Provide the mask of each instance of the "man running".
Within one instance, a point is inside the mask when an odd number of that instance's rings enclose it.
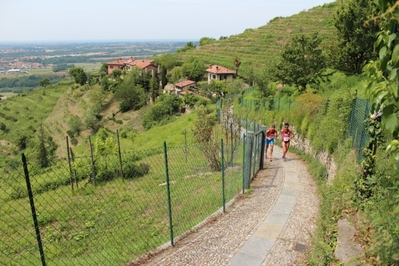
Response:
[[[271,163],[272,161],[272,157],[274,142],[275,137],[277,136],[277,132],[275,129],[275,125],[273,125],[266,131],[265,146],[265,157],[267,160],[267,151],[270,144],[270,155],[269,157]]]

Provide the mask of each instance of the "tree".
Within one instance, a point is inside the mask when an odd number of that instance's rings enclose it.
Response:
[[[368,77],[368,82],[367,91],[372,107],[373,114],[371,115],[371,119],[375,120],[379,119],[379,115],[382,115],[381,120],[381,125],[392,135],[392,142],[387,146],[387,151],[393,154],[395,159],[399,162],[399,97],[398,91],[399,77],[398,73],[399,71],[399,37],[397,34],[397,29],[399,22],[398,16],[399,10],[399,2],[392,0],[380,0],[377,5],[382,14],[372,19],[376,21],[381,21],[381,25],[382,29],[377,36],[377,39],[374,45],[378,50],[379,57],[376,61],[371,61],[364,67],[364,71]],[[399,163],[395,166],[399,169]]]
[[[177,56],[177,54],[165,54],[156,58],[155,61],[160,65],[167,70],[171,70],[172,69],[176,66],[180,66],[181,64]]]
[[[182,70],[184,77],[186,77],[191,80],[196,81],[196,82],[202,80],[206,72],[206,66],[201,60],[197,58],[191,57],[182,65]]]
[[[164,89],[168,82],[167,75],[166,77],[167,73],[167,69],[164,67],[162,67],[161,74],[161,88]]]
[[[202,46],[213,43],[214,42],[216,42],[216,39],[214,38],[206,37],[202,37],[199,42],[199,46]]]
[[[114,93],[115,99],[122,101],[120,107],[120,111],[125,112],[131,110],[137,110],[146,104],[147,100],[147,95],[144,89],[139,85],[136,82],[134,73],[129,73],[115,91]]]
[[[72,77],[74,78],[75,83],[82,85],[86,84],[87,78],[87,76],[82,67],[76,67],[68,70],[68,74]]]
[[[195,49],[196,48],[196,44],[195,46],[192,42],[188,42],[183,48],[177,49],[176,53],[180,53],[185,52],[189,50]]]
[[[101,79],[101,88],[105,91],[109,90],[110,88],[110,82],[107,76],[103,76]]]
[[[71,117],[68,122],[68,126],[69,126],[72,133],[75,134],[79,135],[80,131],[80,128],[82,124],[81,119],[77,116],[75,115]]]
[[[100,70],[99,71],[101,77],[108,75],[108,67],[107,63],[103,63],[101,66]]]
[[[241,62],[239,58],[237,56],[234,61],[234,65],[236,70],[236,74],[238,77],[238,70],[241,64]]]
[[[110,75],[111,78],[114,79],[120,78],[122,75],[122,70],[120,69],[115,69],[115,71],[114,69]]]
[[[159,83],[158,72],[155,70],[153,74],[151,79],[150,80],[150,92],[152,101],[154,102],[157,96],[159,96]]]
[[[302,34],[293,37],[290,43],[287,44],[283,49],[280,62],[276,65],[276,77],[284,83],[291,85],[295,85],[300,93],[304,92],[308,84],[318,84],[320,78],[323,78],[323,72],[326,68],[325,57],[319,47],[321,40],[318,36],[318,32],[309,37]]]
[[[46,87],[46,86],[50,85],[50,82],[48,78],[46,78],[42,79],[39,83],[40,86],[42,87]]]
[[[47,136],[44,131],[43,125],[40,125],[40,127],[38,131],[36,148],[37,154],[36,152],[36,157],[41,167],[44,168],[48,167],[50,164],[51,159],[54,155],[57,148],[57,146],[53,140],[51,136]]]
[[[334,24],[338,32],[338,52],[332,56],[335,68],[349,75],[358,74],[362,72],[362,68],[370,59],[374,59],[377,55],[373,48],[376,34],[379,30],[379,26],[375,23],[372,22],[366,23],[369,18],[376,16],[378,12],[373,2],[369,0],[341,0],[334,17]]]
[[[0,130],[4,132],[8,131],[7,130],[7,129],[6,125],[2,122],[0,122]]]
[[[262,97],[266,98],[270,96],[273,96],[274,92],[274,90],[270,88],[274,80],[274,72],[275,66],[276,64],[271,63],[260,69],[258,69],[255,73],[254,78],[255,76],[255,84],[259,89],[262,95]]]
[[[25,135],[21,135],[17,140],[17,144],[16,144],[19,149],[22,150],[26,149],[28,145],[28,140],[29,140],[27,136]]]

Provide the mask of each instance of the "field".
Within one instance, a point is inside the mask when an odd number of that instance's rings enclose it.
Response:
[[[102,64],[103,63],[74,63],[75,67],[82,67],[86,73],[91,73],[98,72]]]

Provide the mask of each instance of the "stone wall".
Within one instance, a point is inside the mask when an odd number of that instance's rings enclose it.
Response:
[[[298,149],[310,154],[316,159],[326,166],[327,171],[326,176],[327,174],[327,182],[330,183],[334,178],[336,173],[337,167],[336,163],[334,161],[333,157],[326,152],[319,152],[317,153],[313,152],[310,141],[305,138],[303,139],[299,136],[291,140],[291,145]]]

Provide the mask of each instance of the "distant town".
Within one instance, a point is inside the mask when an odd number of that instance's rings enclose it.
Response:
[[[184,46],[187,42],[183,41],[147,41],[145,42],[111,42],[89,43],[64,43],[30,44],[26,43],[16,44],[0,44],[0,74],[18,74],[22,73],[29,74],[31,69],[52,68],[59,64],[89,63],[104,62],[117,58],[134,55],[137,58],[146,59],[158,54],[173,53],[178,49]]]

